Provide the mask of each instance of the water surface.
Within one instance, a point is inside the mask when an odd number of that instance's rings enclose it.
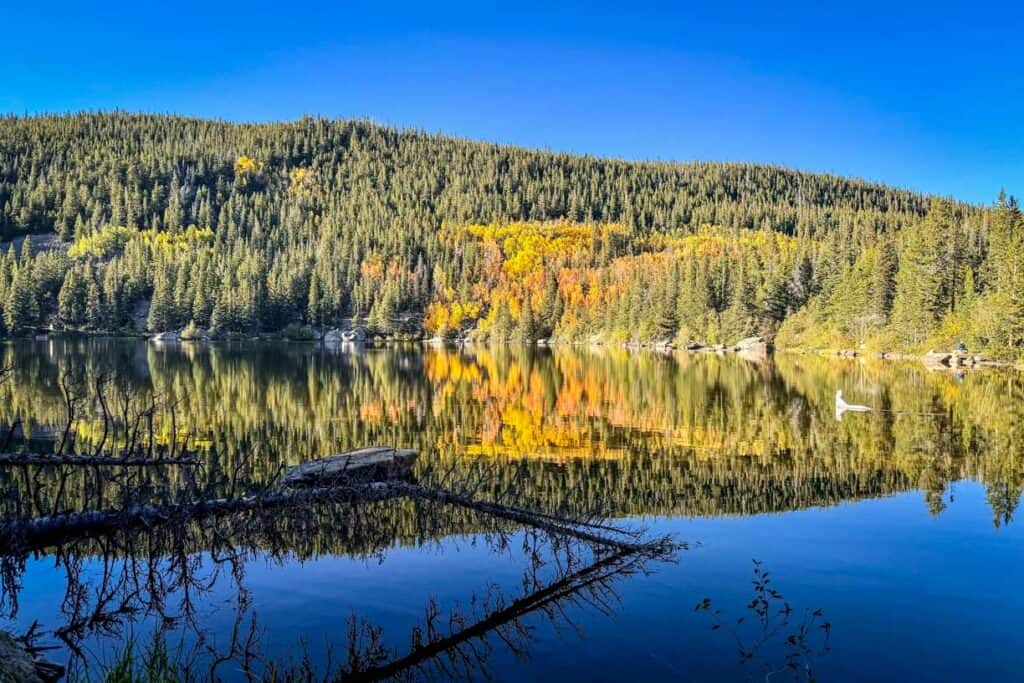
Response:
[[[785,356],[763,364],[736,358],[617,350],[501,348],[328,350],[305,346],[159,346],[136,342],[52,341],[8,344],[1,351],[13,375],[0,388],[0,436],[19,418],[26,427],[13,446],[50,450],[61,440],[66,409],[61,386],[107,386],[111,397],[153,395],[176,409],[154,421],[156,448],[186,440],[211,472],[230,472],[240,488],[266,486],[286,465],[368,444],[387,444],[418,449],[417,476],[464,481],[486,471],[474,490],[483,497],[517,488],[520,502],[565,515],[599,510],[620,523],[689,543],[671,562],[650,562],[642,572],[611,577],[599,596],[574,595],[555,609],[523,615],[520,635],[486,635],[469,660],[450,662],[434,674],[510,680],[739,679],[804,680],[809,667],[818,680],[946,680],[1015,678],[1024,641],[1015,619],[1024,605],[1016,586],[1024,550],[1016,514],[1024,471],[1019,409],[1024,383],[1012,373],[932,374],[917,366]],[[119,615],[117,624],[83,629],[79,658],[97,671],[118,656],[128,636],[145,643],[169,611],[181,619],[161,629],[172,640],[224,650],[238,633],[259,632],[261,656],[279,661],[307,656],[319,667],[342,656],[353,636],[373,632],[386,651],[403,654],[434,603],[446,617],[481,612],[486,600],[512,600],[524,592],[524,575],[557,581],[559,552],[523,531],[464,514],[441,514],[425,527],[411,504],[398,502],[379,505],[355,522],[333,508],[301,528],[294,520],[275,530],[231,529],[227,540],[196,532],[180,543],[164,537],[147,551],[94,544],[69,555],[46,551],[6,570],[3,600],[7,626],[21,631],[34,621],[51,633],[87,613],[103,598],[104,580],[132,571],[125,557],[156,557],[171,576],[177,550],[195,564],[196,587],[168,585],[160,607]],[[765,637],[750,603],[755,559],[784,598],[771,599],[772,616],[786,602],[794,611],[787,623]],[[104,439],[94,411],[85,410],[69,436],[80,453]],[[836,417],[835,389],[877,411]],[[242,561],[225,564],[215,546],[244,548]],[[25,486],[16,472],[0,473],[8,492]],[[138,480],[156,490],[176,485],[170,476]],[[785,639],[807,624],[797,658]],[[237,665],[215,670],[223,680],[241,679]],[[5,515],[16,514],[10,494],[3,501]],[[593,559],[584,553],[572,559],[583,569]],[[61,658],[76,658],[62,642]]]

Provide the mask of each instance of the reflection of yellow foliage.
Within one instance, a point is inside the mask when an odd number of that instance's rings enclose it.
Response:
[[[458,350],[428,349],[416,354],[395,350],[357,354],[283,353],[268,364],[264,356],[217,348],[189,347],[175,354],[148,348],[147,370],[133,411],[144,407],[149,391],[178,405],[178,443],[191,431],[190,446],[218,467],[230,470],[231,457],[244,453],[257,478],[268,482],[282,465],[371,444],[388,442],[421,450],[423,467],[457,465],[467,456],[486,456],[500,472],[512,473],[521,461],[542,460],[529,469],[529,485],[554,496],[586,497],[585,504],[624,503],[638,513],[682,505],[705,512],[777,509],[921,487],[932,496],[957,478],[974,477],[998,491],[1024,485],[1024,441],[1021,430],[1024,382],[1019,374],[979,371],[959,380],[953,373],[929,373],[919,366],[780,355],[770,366],[728,357],[634,353],[621,348],[531,350],[521,347],[470,347]],[[80,357],[72,353],[26,362],[18,345],[9,345],[0,364],[18,368],[10,381],[0,384],[0,425],[20,416],[28,427],[60,425],[65,409],[56,378]],[[75,451],[91,452],[103,437],[97,414],[83,412],[76,424]],[[833,397],[838,385],[854,400],[892,410],[835,420]],[[156,444],[166,446],[171,439],[167,413],[156,421]],[[84,372],[106,372],[106,366],[85,364]],[[124,375],[140,383],[134,364]],[[111,404],[117,403],[118,385],[111,383]],[[117,443],[125,440],[121,423]]]

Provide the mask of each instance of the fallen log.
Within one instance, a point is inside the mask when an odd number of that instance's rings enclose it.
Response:
[[[0,553],[25,552],[63,544],[71,541],[106,535],[120,530],[142,526],[153,526],[176,520],[194,521],[216,515],[234,514],[256,510],[273,510],[285,507],[329,500],[335,501],[372,502],[407,495],[382,483],[354,486],[335,486],[279,491],[233,499],[216,499],[173,504],[140,504],[121,509],[110,509],[51,515],[29,519],[9,521],[0,525]]]
[[[0,466],[55,466],[122,467],[141,467],[174,465],[193,466],[201,463],[196,459],[187,457],[157,457],[153,458],[137,457],[122,458],[109,456],[43,454],[0,454]]]
[[[472,509],[483,513],[543,530],[556,535],[566,536],[631,553],[642,552],[647,544],[611,538],[578,527],[586,525],[573,526],[573,521],[555,522],[552,517],[521,508],[488,501],[479,500],[447,490],[430,488],[406,482],[392,482],[387,485],[390,489],[403,492],[408,496],[421,498]]]
[[[643,550],[643,544],[610,537],[596,532],[628,533],[618,529],[568,520],[540,512],[475,498],[453,491],[422,486],[411,481],[411,470],[417,451],[387,447],[369,447],[300,464],[286,472],[278,489],[247,497],[193,501],[174,504],[138,504],[123,508],[66,513],[0,523],[0,553],[11,549],[24,551],[59,545],[68,541],[98,536],[133,527],[158,525],[174,520],[196,520],[215,515],[235,514],[252,510],[265,510],[330,500],[340,502],[372,502],[399,497],[415,498],[453,505],[560,535],[628,552]],[[139,466],[168,463],[197,464],[184,458],[144,459],[121,459],[96,456],[6,456],[9,464],[56,464],[61,461],[76,464]]]
[[[355,503],[374,502],[403,497],[415,498],[462,507],[551,533],[627,552],[643,552],[645,544],[611,537],[597,533],[593,525],[581,524],[521,508],[477,499],[447,490],[430,488],[402,481],[344,485],[336,485],[282,490],[234,499],[217,499],[174,504],[140,504],[121,509],[110,509],[60,514],[21,520],[15,520],[0,524],[0,553],[28,552],[88,538],[100,537],[121,530],[144,526],[151,527],[175,520],[195,521],[217,515],[237,514],[253,510],[268,511],[291,506],[329,501]],[[600,528],[609,532],[628,533],[608,527]]]
[[[289,487],[317,485],[342,482],[366,482],[405,479],[411,475],[412,466],[418,454],[414,450],[377,446],[364,448],[303,463],[288,470],[282,478],[282,484]]]

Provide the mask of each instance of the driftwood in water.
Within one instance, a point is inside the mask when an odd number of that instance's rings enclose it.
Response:
[[[369,502],[398,497],[406,494],[381,483],[356,486],[333,486],[271,492],[233,499],[216,499],[173,504],[140,504],[121,509],[109,509],[51,515],[32,519],[16,520],[0,524],[0,550],[12,549],[24,552],[58,545],[75,540],[103,535],[127,528],[158,525],[173,520],[193,521],[216,515],[234,514],[257,510],[270,510],[327,500],[338,501]]]
[[[367,482],[405,479],[410,476],[412,466],[417,455],[416,451],[389,447],[369,447],[303,463],[287,471],[281,480],[284,486],[305,486],[344,482]]]
[[[184,465],[192,466],[200,464],[197,459],[186,457],[139,457],[135,456],[124,458],[108,456],[45,454],[0,454],[0,466],[62,466],[113,467],[144,467],[151,466]]]
[[[302,464],[287,472],[280,488],[245,497],[192,501],[173,504],[139,504],[120,509],[109,509],[49,515],[0,523],[0,547],[28,551],[57,545],[74,540],[99,536],[122,529],[162,524],[174,520],[193,521],[216,515],[227,515],[329,501],[353,503],[373,502],[400,497],[412,498],[461,507],[544,531],[554,535],[568,537],[625,552],[640,552],[646,547],[643,543],[611,537],[601,531],[630,535],[617,529],[579,522],[497,502],[478,499],[460,492],[423,486],[411,481],[411,468],[416,456],[416,451],[392,448],[371,447]],[[123,463],[127,460],[109,459]]]
[[[642,543],[620,540],[586,530],[587,524],[576,524],[571,520],[563,520],[522,508],[481,500],[443,489],[430,488],[403,482],[392,482],[385,485],[390,489],[404,495],[472,509],[479,512],[536,528],[557,535],[570,537],[627,552],[642,552],[647,546]]]
[[[646,544],[621,539],[598,533],[592,525],[566,520],[521,508],[473,498],[451,491],[426,487],[403,481],[365,483],[280,490],[241,498],[198,501],[171,505],[161,504],[134,505],[124,509],[111,509],[52,515],[0,524],[0,548],[27,552],[86,538],[97,537],[127,528],[150,527],[176,520],[194,521],[213,516],[236,514],[251,511],[266,511],[299,505],[330,501],[357,503],[373,502],[402,497],[413,498],[458,506],[541,530],[557,536],[569,537],[626,552],[642,552]]]

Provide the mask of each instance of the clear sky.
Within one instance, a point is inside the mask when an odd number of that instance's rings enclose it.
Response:
[[[120,108],[242,120],[292,119],[305,114],[358,118],[487,140],[631,159],[756,161],[855,176],[978,202],[991,203],[1000,188],[1024,194],[1024,15],[1020,4],[970,3],[947,7],[936,4],[846,2],[834,8],[824,3],[547,3],[322,2],[194,2],[72,3],[13,0],[0,10],[0,111],[19,113]]]

